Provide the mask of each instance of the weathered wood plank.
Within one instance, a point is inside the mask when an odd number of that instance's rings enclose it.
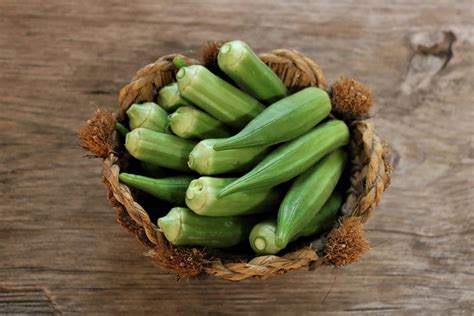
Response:
[[[390,3],[346,1],[207,1],[191,2],[142,0],[133,2],[104,0],[100,1],[0,1],[0,192],[3,202],[0,206],[0,313],[96,313],[119,314],[158,312],[162,314],[254,314],[404,315],[411,314],[442,315],[450,314],[471,315],[474,308],[474,251],[474,177],[473,120],[474,62],[473,7],[471,1],[433,1],[416,4],[404,0]],[[119,90],[141,66],[166,53],[179,52],[195,55],[206,40],[244,39],[259,53],[281,47],[299,49],[322,65],[329,82],[344,74],[357,78],[371,86],[376,97],[375,120],[379,133],[393,145],[397,166],[391,188],[384,196],[383,203],[367,227],[369,240],[375,247],[360,263],[338,270],[328,268],[312,273],[301,271],[267,281],[247,281],[235,284],[211,278],[178,282],[142,256],[143,248],[114,221],[114,213],[105,200],[105,191],[100,182],[100,161],[83,159],[74,134],[98,105],[114,110]],[[442,31],[453,32],[452,57],[448,59],[449,41],[443,38]]]

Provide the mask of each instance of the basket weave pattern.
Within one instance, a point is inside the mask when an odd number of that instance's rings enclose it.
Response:
[[[147,255],[162,267],[183,277],[189,277],[204,273],[215,275],[228,280],[236,281],[248,278],[267,278],[293,270],[308,267],[312,270],[323,264],[343,265],[358,260],[368,249],[368,245],[363,236],[363,226],[380,200],[381,194],[389,185],[392,168],[389,159],[389,149],[374,132],[373,123],[366,117],[349,115],[343,117],[351,130],[351,143],[350,147],[351,163],[351,185],[342,209],[343,218],[328,236],[322,237],[310,243],[302,244],[299,249],[280,256],[271,255],[234,260],[223,257],[210,257],[204,250],[191,247],[175,247],[169,244],[143,207],[135,201],[129,188],[118,181],[120,169],[128,157],[117,154],[118,141],[114,131],[105,136],[108,143],[112,143],[106,155],[101,154],[103,160],[103,181],[109,191],[108,198],[117,211],[117,220],[128,229],[149,249]],[[119,97],[120,109],[115,118],[108,112],[110,124],[116,121],[124,121],[126,111],[131,104],[156,100],[156,95],[160,88],[174,81],[177,70],[172,61],[176,54],[170,54],[163,57],[139,70],[131,82],[121,89]],[[280,49],[259,56],[281,79],[292,92],[311,86],[327,89],[321,69],[315,62],[296,51]],[[213,58],[219,45],[213,44],[207,48],[204,65],[212,69]],[[355,236],[361,236],[355,241],[360,250],[350,252]],[[188,59],[188,63],[199,64],[196,60]],[[87,124],[94,125],[92,118]],[[104,131],[105,127],[94,127]]]

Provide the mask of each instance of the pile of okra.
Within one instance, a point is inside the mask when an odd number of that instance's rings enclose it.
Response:
[[[232,41],[220,46],[217,65],[226,76],[225,80],[201,65],[189,65],[179,56],[173,61],[179,70],[173,83],[160,89],[156,101],[132,105],[127,112],[129,127],[117,123],[117,130],[125,137],[125,149],[141,163],[141,174],[120,173],[119,179],[122,183],[156,197],[172,206],[167,214],[158,219],[157,225],[171,244],[179,246],[198,246],[224,249],[247,241],[256,254],[276,254],[297,238],[323,233],[334,225],[344,197],[337,185],[349,159],[345,147],[349,142],[349,129],[343,121],[329,118],[331,103],[327,92],[313,86],[291,94],[276,74],[260,60],[247,44],[241,41]]]

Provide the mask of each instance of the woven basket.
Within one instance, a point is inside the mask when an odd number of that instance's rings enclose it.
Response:
[[[377,136],[368,115],[372,102],[370,91],[357,81],[343,78],[339,79],[328,90],[321,69],[315,62],[295,50],[276,50],[259,56],[281,79],[292,93],[312,85],[329,91],[333,105],[333,116],[346,121],[351,131],[350,153],[351,157],[350,184],[345,203],[342,208],[342,217],[330,232],[313,240],[307,239],[298,242],[280,256],[271,255],[254,257],[251,253],[237,250],[218,251],[196,247],[176,247],[168,243],[145,208],[137,202],[139,193],[129,189],[126,185],[119,183],[118,176],[121,170],[129,170],[133,160],[119,143],[114,127],[116,121],[126,122],[125,112],[131,104],[156,100],[157,92],[160,88],[174,81],[177,69],[172,62],[175,54],[165,56],[139,70],[129,84],[122,88],[119,98],[120,108],[115,118],[111,112],[98,110],[80,132],[81,144],[95,156],[103,158],[103,181],[108,190],[108,199],[116,210],[118,222],[136,236],[148,250],[146,255],[152,258],[159,266],[182,277],[189,277],[205,274],[212,274],[228,280],[237,281],[249,278],[266,278],[285,273],[291,270],[307,267],[312,270],[321,265],[343,266],[358,260],[370,249],[363,233],[363,226],[380,200],[382,192],[388,187],[392,168],[390,163],[388,147]],[[202,64],[220,76],[216,60],[220,43],[211,43],[202,49]],[[199,64],[196,60],[188,59],[188,63]],[[161,215],[165,214],[168,209],[163,209]]]

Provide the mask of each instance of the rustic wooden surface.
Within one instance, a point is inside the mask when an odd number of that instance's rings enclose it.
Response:
[[[200,1],[188,2],[144,0],[136,1],[18,1],[0,0],[0,168],[0,313],[64,314],[137,314],[154,312],[164,315],[317,315],[472,315],[474,295],[474,167],[473,129],[474,113],[474,42],[472,1],[426,1],[415,4],[411,1],[329,1]],[[105,189],[100,182],[101,161],[85,159],[77,144],[76,132],[97,106],[115,110],[119,90],[141,66],[166,53],[177,52],[194,54],[207,39],[222,40],[235,38],[246,40],[259,52],[280,48],[295,48],[314,58],[324,69],[329,83],[344,73],[371,85],[377,101],[374,117],[378,131],[394,148],[396,167],[392,185],[367,228],[367,235],[374,248],[360,263],[338,270],[327,268],[311,273],[300,271],[272,280],[231,283],[213,278],[177,282],[175,278],[156,267],[142,254],[145,249],[114,221],[114,213],[105,198]]]

